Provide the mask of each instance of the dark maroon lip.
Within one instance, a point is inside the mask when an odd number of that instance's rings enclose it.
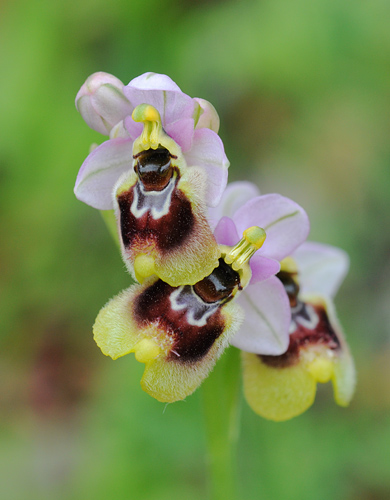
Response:
[[[169,211],[167,214],[157,219],[153,218],[149,209],[139,218],[134,215],[131,209],[134,199],[134,195],[135,189],[139,189],[137,193],[141,206],[148,207],[148,197],[147,193],[142,193],[137,184],[121,194],[117,198],[119,207],[121,236],[125,249],[130,250],[134,243],[139,242],[148,242],[153,241],[159,251],[170,251],[178,248],[186,242],[194,228],[195,220],[190,202],[183,192],[178,189],[179,176],[177,176],[171,197]]]
[[[340,349],[340,342],[336,333],[330,321],[324,305],[320,304],[311,304],[299,301],[295,311],[292,315],[292,320],[296,326],[295,331],[290,334],[290,340],[288,349],[284,354],[277,356],[259,355],[260,359],[267,365],[277,368],[284,368],[295,365],[299,362],[300,354],[301,350],[315,346],[323,346],[331,350],[336,350]],[[314,328],[307,328],[300,321],[301,318],[306,319],[308,307],[311,307],[318,320]]]
[[[219,306],[209,305],[213,310],[204,326],[192,325],[187,321],[187,309],[173,310],[170,296],[177,290],[160,279],[141,293],[136,299],[134,305],[134,318],[139,328],[143,328],[153,323],[158,323],[158,327],[165,332],[173,341],[167,360],[185,364],[195,363],[205,357],[215,342],[225,329],[225,323]],[[189,284],[186,292],[191,293]]]
[[[241,286],[238,273],[220,259],[219,266],[208,276],[194,286],[187,285],[180,287],[172,287],[161,280],[158,280],[143,291],[135,301],[133,312],[136,323],[141,328],[153,323],[158,323],[158,327],[162,329],[173,341],[167,360],[182,363],[194,363],[205,357],[215,342],[225,330],[225,321],[221,312],[224,305],[233,297],[232,293],[234,289]]]

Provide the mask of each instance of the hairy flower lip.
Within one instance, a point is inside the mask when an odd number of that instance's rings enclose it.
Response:
[[[254,251],[259,249],[264,242],[265,234],[261,228],[252,227],[243,232],[243,236],[233,247],[221,247],[221,256],[217,267],[205,278],[193,285],[172,286],[160,279],[151,276],[140,285],[134,285],[110,301],[100,312],[93,327],[95,341],[104,353],[115,359],[134,351],[137,360],[145,364],[145,371],[141,383],[144,390],[160,401],[171,402],[182,399],[192,393],[208,374],[223,351],[242,320],[242,314],[234,299],[243,290],[250,280],[250,272],[248,262]]]
[[[347,406],[353,397],[356,381],[354,363],[340,325],[339,325],[332,300],[348,268],[348,257],[345,252],[337,248],[318,243],[304,242],[289,258],[295,262],[288,262],[284,272],[285,286],[288,286],[288,273],[297,281],[297,287],[289,289],[292,316],[289,351],[280,356],[263,357],[255,353],[243,352],[244,380],[244,393],[251,408],[259,415],[275,421],[284,421],[299,415],[308,409],[314,402],[317,384],[332,381],[335,401],[341,406]]]
[[[152,278],[141,285],[134,285],[123,291],[106,304],[99,313],[93,328],[95,341],[103,353],[115,359],[133,352],[137,360],[145,364],[145,370],[141,382],[142,389],[160,402],[173,402],[183,399],[189,395],[200,385],[228,344],[229,337],[237,330],[242,319],[240,308],[232,302],[221,300],[220,304],[207,304],[189,290],[191,286],[171,287],[166,283]],[[207,322],[201,321],[207,316]],[[199,310],[199,306],[205,310]]]

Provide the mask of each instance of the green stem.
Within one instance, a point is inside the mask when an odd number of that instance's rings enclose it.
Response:
[[[211,500],[237,500],[238,491],[237,484],[237,476],[236,451],[239,434],[241,400],[240,359],[238,350],[231,346],[218,362],[214,370],[202,386],[202,396],[205,420],[206,434],[208,445],[208,461],[211,483]]]

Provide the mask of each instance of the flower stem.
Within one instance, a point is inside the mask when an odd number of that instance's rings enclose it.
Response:
[[[236,500],[238,494],[236,465],[236,451],[239,434],[241,400],[240,359],[238,350],[231,346],[218,362],[214,370],[202,386],[202,396],[205,420],[206,434],[208,445],[208,462],[211,484],[211,500]]]

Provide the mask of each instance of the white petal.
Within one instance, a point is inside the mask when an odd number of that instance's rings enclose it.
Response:
[[[334,297],[348,270],[349,264],[349,259],[347,253],[339,248],[323,244],[311,242],[304,242],[292,255],[297,263],[299,274],[300,287],[302,293],[314,293]]]
[[[180,89],[168,76],[155,73],[145,73],[131,81],[124,89],[125,95],[134,107],[144,103],[154,106],[159,112],[164,126],[179,119],[186,118],[192,118],[194,107],[194,102],[192,98],[182,92]]]
[[[97,113],[91,101],[91,96],[87,95],[78,98],[77,104],[77,108],[84,120],[90,128],[104,135],[108,135],[111,127],[103,121],[102,117]]]
[[[237,300],[245,312],[245,319],[239,331],[232,339],[231,344],[245,351],[258,354],[277,355],[284,353],[288,347],[289,339],[289,328],[291,317],[291,313],[288,298],[283,286],[278,278],[272,276],[270,279],[254,284],[250,284],[240,295]]]
[[[147,72],[133,79],[129,82],[128,87],[132,87],[145,90],[159,90],[174,91],[181,92],[181,90],[177,84],[169,77],[167,75],[150,72]]]
[[[108,210],[113,209],[112,192],[115,184],[123,173],[131,168],[132,164],[132,152],[133,142],[129,139],[118,138],[106,141],[91,152],[84,162],[78,173],[74,190],[76,197],[85,203],[95,208],[102,210]]]

